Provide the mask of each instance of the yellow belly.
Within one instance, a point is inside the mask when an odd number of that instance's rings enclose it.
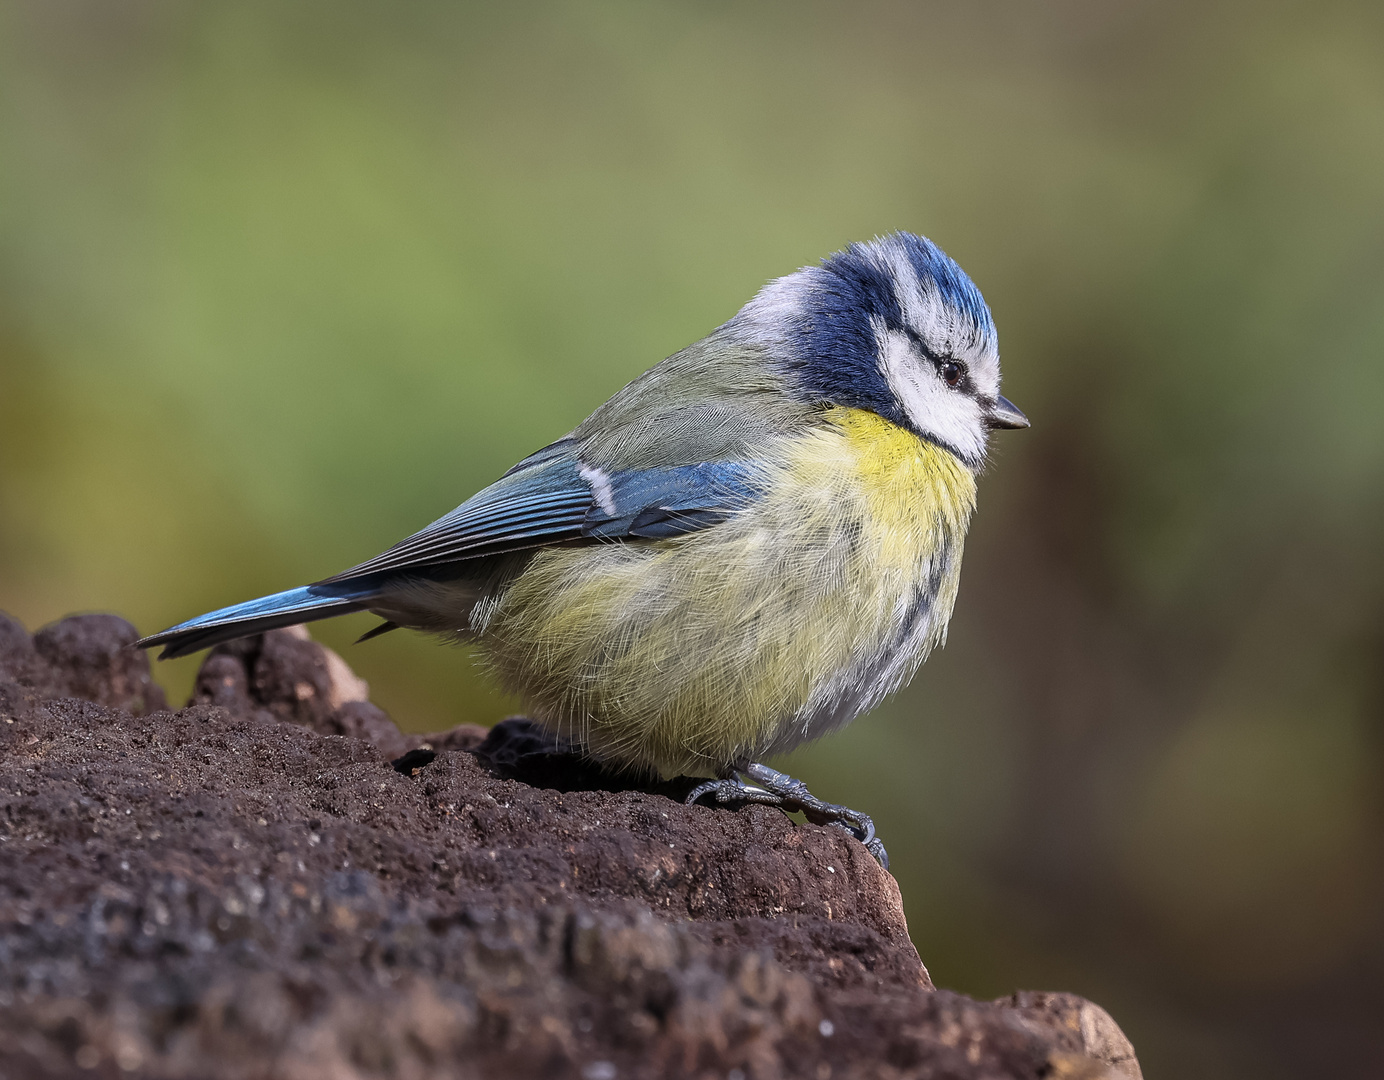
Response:
[[[785,743],[785,729],[797,724],[810,734],[812,716],[829,713],[849,687],[852,672],[871,673],[884,650],[906,647],[914,651],[903,678],[942,637],[955,596],[962,542],[975,497],[974,475],[954,457],[868,411],[832,409],[825,425],[778,447],[778,459],[766,467],[767,494],[750,508],[716,527],[665,541],[544,549],[485,611],[480,638],[482,652],[509,688],[523,697],[534,716],[604,760],[663,775],[707,774]],[[905,634],[921,603],[929,605],[925,633]]]

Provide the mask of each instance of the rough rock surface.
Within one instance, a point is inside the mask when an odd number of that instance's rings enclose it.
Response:
[[[190,707],[169,712],[128,624],[109,615],[69,618],[32,636],[0,614],[0,1077],[508,1077],[941,1078],[1138,1077],[1132,1048],[1102,1009],[1069,995],[1021,994],[989,1004],[934,988],[908,937],[897,885],[854,840],[838,829],[796,825],[776,810],[687,808],[664,792],[634,790],[571,757],[537,751],[522,721],[425,737],[401,735],[337,655],[288,630],[215,650],[204,663]]]

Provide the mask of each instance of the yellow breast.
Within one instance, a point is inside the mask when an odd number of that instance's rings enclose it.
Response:
[[[954,456],[865,410],[831,409],[822,425],[782,444],[766,467],[766,494],[753,506],[712,528],[665,541],[543,549],[488,611],[480,646],[508,687],[523,697],[535,716],[607,760],[666,775],[710,772],[792,742],[792,731],[811,738],[814,717],[850,712],[851,703],[877,700],[863,680],[904,678],[942,634],[954,600],[962,539],[975,496],[974,477]],[[912,650],[899,664],[881,666],[892,650]]]
[[[867,410],[834,408],[826,415],[838,437],[803,442],[797,471],[805,486],[814,485],[814,478],[840,473],[861,503],[861,517],[880,556],[891,564],[905,564],[934,549],[940,541],[939,530],[963,536],[976,499],[975,475],[953,455]]]

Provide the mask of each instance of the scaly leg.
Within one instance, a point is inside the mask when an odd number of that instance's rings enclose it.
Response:
[[[876,835],[872,819],[865,814],[840,805],[827,803],[812,795],[803,782],[759,763],[750,762],[735,766],[719,779],[700,784],[687,795],[685,802],[690,806],[709,794],[720,805],[757,804],[776,806],[788,813],[800,811],[814,824],[838,826],[859,839],[885,870],[889,864],[886,850]],[[745,783],[737,774],[748,777],[754,785]]]

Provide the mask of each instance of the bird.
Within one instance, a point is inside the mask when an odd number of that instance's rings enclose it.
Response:
[[[1029,427],[1027,417],[1002,394],[995,322],[978,288],[952,259],[925,237],[901,231],[849,245],[814,264],[769,281],[729,321],[634,379],[570,432],[529,456],[450,512],[376,556],[324,580],[201,615],[139,641],[170,659],[246,635],[365,610],[384,620],[363,638],[404,627],[475,645],[484,664],[550,737],[611,769],[649,778],[706,777],[686,797],[727,807],[763,802],[848,831],[887,866],[888,855],[867,814],[820,800],[805,785],[761,761],[841,729],[906,683],[944,637],[957,595],[963,547],[992,430]]]

